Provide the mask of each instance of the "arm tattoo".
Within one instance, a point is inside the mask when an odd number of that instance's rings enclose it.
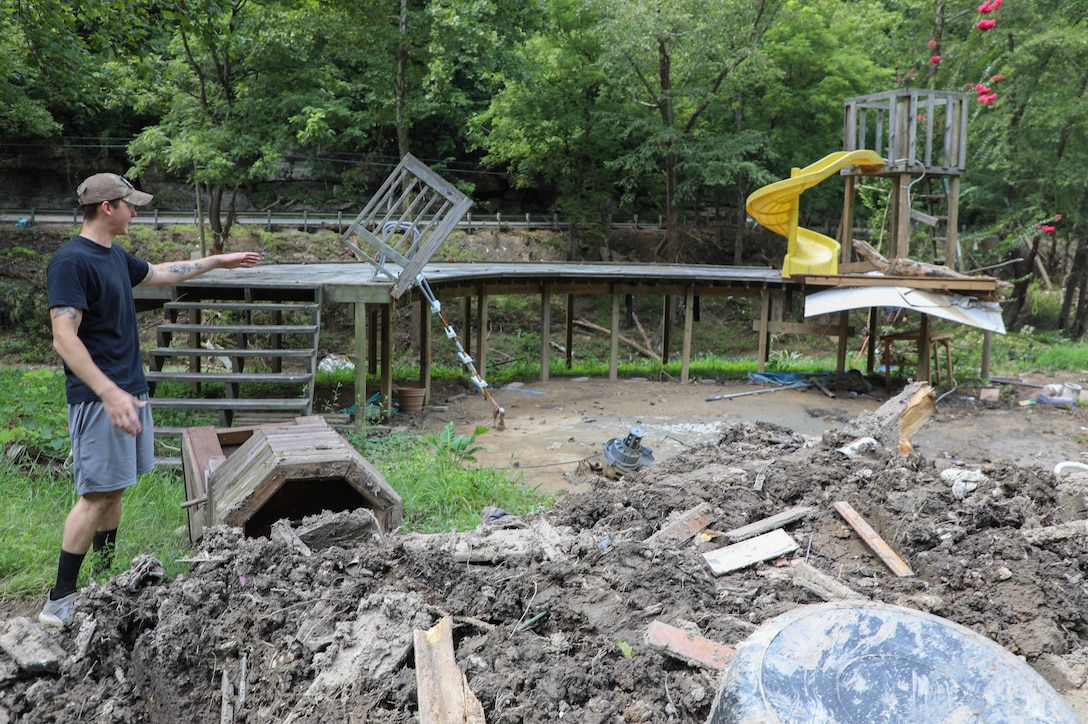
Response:
[[[66,317],[73,320],[77,317],[78,313],[76,309],[69,306],[57,307],[52,309],[52,317],[55,319]]]
[[[172,273],[180,275],[184,275],[195,272],[200,272],[203,268],[203,264],[199,263],[179,262],[168,265],[168,270]]]

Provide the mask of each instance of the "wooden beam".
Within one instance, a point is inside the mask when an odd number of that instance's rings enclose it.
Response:
[[[852,528],[858,533],[869,548],[899,577],[907,577],[915,575],[911,569],[861,516],[850,504],[844,501],[836,501],[833,506]]]
[[[485,719],[482,705],[470,688],[464,674],[456,664],[452,637],[453,621],[448,615],[427,631],[417,629],[413,631],[419,720],[423,724],[484,724]]]
[[[798,549],[798,544],[784,531],[778,529],[758,536],[702,554],[713,574],[719,576],[729,572],[750,566],[763,561],[779,557]]]
[[[700,635],[689,632],[655,619],[648,628],[645,638],[648,645],[662,650],[669,655],[686,662],[713,669],[722,670],[727,669],[736,651],[733,647],[715,642]]]
[[[728,531],[724,534],[731,542],[735,543],[750,538],[781,528],[814,512],[816,508],[809,506],[795,506],[774,515]]]

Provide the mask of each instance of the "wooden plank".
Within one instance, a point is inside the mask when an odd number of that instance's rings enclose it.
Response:
[[[774,515],[728,531],[724,534],[731,542],[736,543],[779,528],[804,517],[817,509],[810,506],[795,506]]]
[[[667,624],[659,620],[654,620],[646,632],[646,642],[649,646],[664,650],[667,654],[686,662],[713,669],[723,670],[727,668],[736,650],[729,646],[712,641],[704,637]]]
[[[807,275],[795,275],[794,279],[798,280],[809,286],[844,286],[851,287],[874,286],[899,286],[920,289],[932,289],[946,291],[996,291],[998,287],[998,280],[991,278],[966,279],[958,278],[917,277],[887,276],[878,277],[864,276],[830,275],[805,274]]]
[[[844,501],[836,501],[833,506],[854,530],[861,536],[863,540],[898,577],[907,577],[915,575],[911,569],[861,516],[850,504]]]
[[[799,546],[787,533],[780,529],[703,554],[714,575],[719,575],[750,566],[756,563],[775,558],[797,550]]]
[[[792,560],[789,566],[766,569],[759,574],[774,578],[787,578],[792,584],[804,589],[825,601],[850,600],[867,600],[867,597],[819,570],[802,560]]]
[[[712,507],[708,503],[703,502],[679,515],[674,521],[668,522],[660,529],[649,537],[645,543],[656,544],[667,542],[683,542],[689,540],[706,527],[709,523],[713,515]]]
[[[464,674],[456,664],[452,636],[453,620],[447,615],[428,631],[417,629],[413,631],[419,718],[420,724],[483,724],[485,720],[482,705],[471,690]]]

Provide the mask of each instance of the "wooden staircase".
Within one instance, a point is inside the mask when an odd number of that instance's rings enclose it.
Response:
[[[284,288],[187,286],[180,285],[174,300],[164,304],[164,321],[157,329],[157,346],[149,351],[148,379],[155,413],[170,410],[215,412],[220,427],[230,427],[241,414],[258,418],[262,421],[287,420],[312,413],[320,327],[321,289],[315,286]],[[156,424],[159,437],[180,437],[181,427]]]

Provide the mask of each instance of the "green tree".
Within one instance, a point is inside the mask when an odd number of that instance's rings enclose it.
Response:
[[[615,124],[623,109],[599,63],[603,48],[595,16],[578,0],[550,0],[544,19],[546,26],[526,40],[506,68],[502,89],[494,94],[486,111],[477,115],[473,122],[477,145],[486,150],[484,162],[505,167],[514,187],[554,190],[554,210],[571,220],[573,226],[571,258],[579,257],[578,239],[585,228],[599,226],[618,192],[614,173],[604,163],[618,154],[621,148]]]
[[[158,122],[145,128],[130,146],[137,174],[152,167],[183,175],[209,190],[208,215],[216,253],[224,249],[234,217],[237,190],[251,183],[282,175],[283,154],[303,141],[315,143],[328,137],[334,125],[329,118],[337,114],[336,93],[339,69],[327,62],[324,26],[341,27],[334,10],[324,11],[316,1],[259,3],[243,0],[222,4],[214,0],[188,0],[163,14],[177,28],[173,37],[136,75],[117,65],[113,69],[114,78],[129,80],[125,88],[134,95],[136,108],[158,116]]]
[[[680,168],[698,144],[692,144],[703,116],[714,104],[727,104],[730,99],[722,98],[723,88],[740,67],[758,57],[759,44],[784,0],[769,0],[598,0],[595,4],[602,16],[601,30],[605,44],[604,67],[633,105],[630,120],[623,126],[621,133],[639,132],[643,136],[635,149],[612,161],[625,175],[627,184],[638,184],[638,179],[660,169],[665,187],[666,238],[659,250],[671,259],[677,257],[676,236],[677,208],[681,200]]]

